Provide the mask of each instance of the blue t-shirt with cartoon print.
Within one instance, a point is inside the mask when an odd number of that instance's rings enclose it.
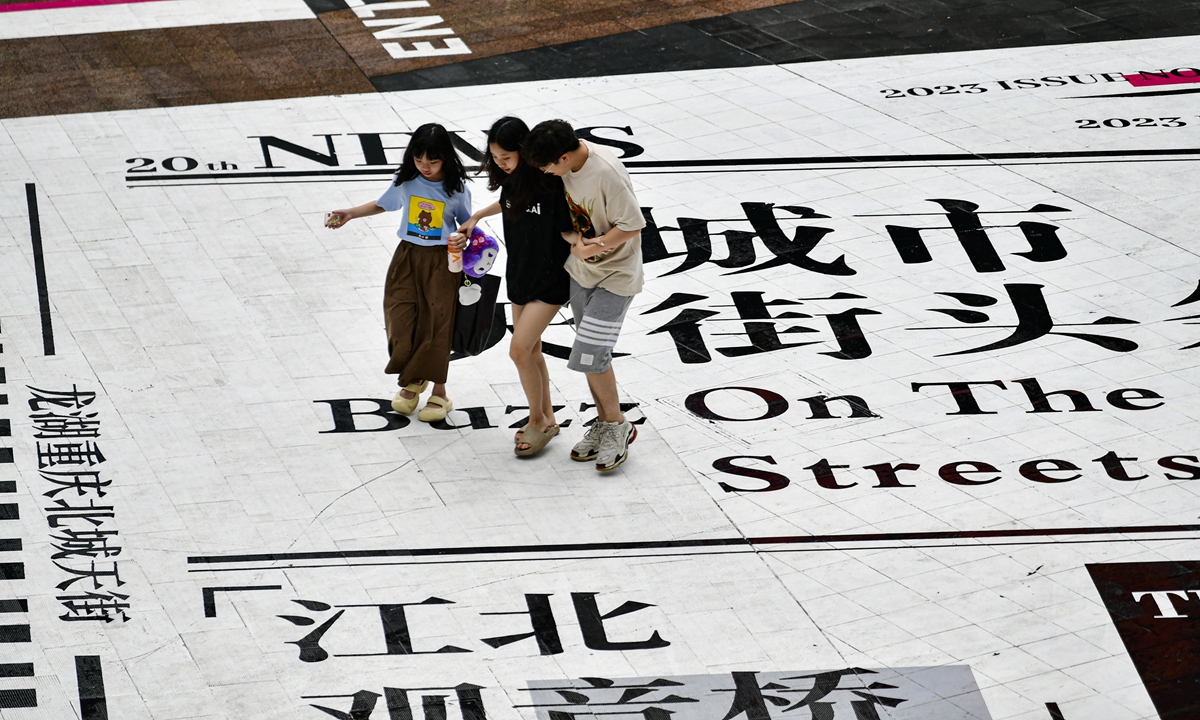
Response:
[[[386,211],[405,210],[397,235],[401,240],[424,246],[446,245],[449,234],[455,231],[458,225],[471,217],[471,198],[469,188],[460,193],[446,194],[442,182],[433,182],[419,176],[398,185],[391,184],[375,203]]]

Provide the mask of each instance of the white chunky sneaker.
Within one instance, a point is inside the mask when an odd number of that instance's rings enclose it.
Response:
[[[604,473],[615,469],[623,463],[628,456],[628,446],[636,437],[637,429],[627,420],[621,423],[607,423],[596,456],[596,469]]]
[[[587,431],[584,437],[572,447],[570,456],[572,460],[583,462],[592,461],[596,459],[602,436],[604,435],[604,428],[610,424],[597,420]]]

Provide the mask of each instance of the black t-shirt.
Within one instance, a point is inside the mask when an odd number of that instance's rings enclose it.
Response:
[[[562,237],[560,233],[572,231],[573,227],[565,196],[560,186],[558,191],[536,195],[523,213],[510,212],[507,192],[502,186],[500,200],[508,255],[506,277],[509,301],[520,306],[534,300],[554,305],[566,305],[569,294],[569,277],[564,266],[571,247]]]

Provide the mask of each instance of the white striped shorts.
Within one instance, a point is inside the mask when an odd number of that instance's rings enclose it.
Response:
[[[617,295],[602,288],[583,288],[572,278],[570,282],[570,306],[573,314],[576,337],[572,347],[568,363],[570,369],[586,373],[604,373],[611,367],[612,354],[625,316],[634,297]]]

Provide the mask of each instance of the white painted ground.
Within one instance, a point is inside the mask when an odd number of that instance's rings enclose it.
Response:
[[[385,687],[449,697],[451,719],[461,712],[453,687],[473,683],[490,718],[535,717],[526,682],[769,673],[791,678],[824,670],[968,666],[981,695],[947,682],[923,717],[1047,718],[1047,701],[1074,718],[1152,718],[1155,712],[1087,572],[1084,563],[1196,559],[1195,533],[869,540],[464,554],[193,562],[199,556],[954,531],[1187,525],[1200,516],[1195,483],[1158,459],[1200,454],[1200,354],[1195,304],[1176,307],[1200,282],[1195,156],[1129,154],[1200,146],[1200,105],[1194,96],[1078,99],[1135,90],[1124,81],[1004,90],[997,82],[1195,66],[1195,37],[1142,41],[95,114],[0,120],[0,338],[15,461],[0,477],[16,483],[26,579],[8,581],[5,597],[28,598],[32,643],[5,646],[4,662],[34,662],[39,709],[0,711],[2,718],[69,717],[78,710],[74,655],[101,657],[110,718],[328,718],[315,704],[348,714],[356,691],[379,694],[373,717],[407,718]],[[735,275],[711,262],[672,276],[683,255],[651,263],[618,345],[617,378],[643,424],[627,464],[608,476],[566,457],[589,415],[585,381],[551,358],[554,391],[572,425],[536,460],[512,458],[510,434],[524,400],[504,344],[451,366],[450,392],[458,408],[481,408],[485,429],[457,410],[450,430],[413,424],[390,432],[336,433],[329,399],[390,399],[380,302],[397,219],[384,214],[334,233],[321,228],[324,211],[377,197],[388,177],[193,178],[211,163],[266,174],[257,136],[274,136],[324,153],[331,134],[342,170],[364,163],[355,133],[400,132],[437,119],[481,145],[480,130],[501,114],[622,128],[595,131],[645,148],[635,162],[786,157],[809,159],[775,166],[631,167],[639,198],[664,228],[683,218],[710,219],[712,232],[750,231],[741,202],[811,208],[808,220],[777,209],[788,237],[799,226],[830,229],[810,255],[823,264],[844,257],[854,276],[821,275],[789,265]],[[120,588],[131,604],[126,622],[63,622],[59,585],[71,576],[52,563],[49,482],[40,476],[27,387],[65,389],[96,391],[106,496],[60,493],[56,499],[112,506],[119,545]],[[1038,285],[1059,331],[1134,341],[1128,353],[1060,334],[985,353],[944,356],[1004,339],[1018,322],[1009,290]],[[732,292],[804,303],[768,309],[814,316],[776,321],[782,342],[815,344],[732,358],[717,349],[748,345]],[[977,203],[1004,270],[977,273],[933,198]],[[406,609],[416,652],[454,645],[470,653],[346,657],[387,651],[376,605],[416,603],[432,596],[455,603]],[[608,651],[586,646],[575,607],[590,592],[602,615],[629,601],[652,605],[604,621],[610,642],[646,641],[656,630],[668,647]],[[25,185],[36,184],[57,355],[44,357]],[[525,595],[549,595],[563,652],[544,656],[532,638],[493,648],[481,639],[530,632],[527,610]],[[684,363],[664,327],[684,308],[719,312],[698,326],[712,361]],[[826,316],[853,308],[879,313],[857,316],[872,354],[843,360]],[[1093,151],[1119,151],[1106,158],[899,161],[866,156]],[[860,395],[879,417],[814,419],[802,397]],[[1096,412],[1072,412],[1068,397],[1051,396],[1056,413],[1034,413],[1018,379],[1086,393]],[[1018,222],[1053,225],[1067,257],[1035,263]],[[718,390],[707,397],[712,422],[687,408],[689,395],[725,387],[759,388],[786,399],[787,412],[755,422],[768,405],[749,391]],[[912,383],[1003,381],[974,391],[986,415],[961,415],[945,386],[912,391]],[[905,265],[884,226],[922,227],[931,261]],[[1018,469],[1037,459],[1060,459],[1081,468],[1070,482],[1033,482]],[[296,642],[340,611],[322,641],[328,659],[301,663]],[[788,479],[786,488],[757,493],[767,482],[713,468],[727,458]],[[665,707],[685,718],[722,720],[730,697]],[[279,585],[281,589],[215,593],[216,618],[205,618],[201,588]],[[273,149],[276,172],[334,169]],[[953,483],[938,468],[966,460],[995,466]],[[153,159],[158,181],[126,180],[132,157]],[[889,488],[866,465],[912,463]],[[842,489],[822,488],[809,466],[827,459]],[[1134,481],[1114,479],[1096,458],[1117,455]],[[988,313],[977,327],[934,308]],[[649,314],[676,292],[705,298]],[[809,718],[809,709],[768,706],[776,718]],[[941,292],[993,297],[995,304],[971,306]],[[686,250],[680,231],[662,231],[668,251]],[[569,345],[570,327],[549,329],[546,342]],[[5,678],[0,689],[33,687],[30,678]],[[713,259],[729,256],[725,238],[713,237]],[[754,239],[755,264],[775,257]],[[843,693],[835,717],[856,717]],[[880,717],[916,717],[902,703]],[[825,167],[811,158],[862,157]],[[1109,315],[1135,322],[1084,326]],[[559,711],[591,714],[567,698]],[[476,181],[476,206],[492,201]]]

